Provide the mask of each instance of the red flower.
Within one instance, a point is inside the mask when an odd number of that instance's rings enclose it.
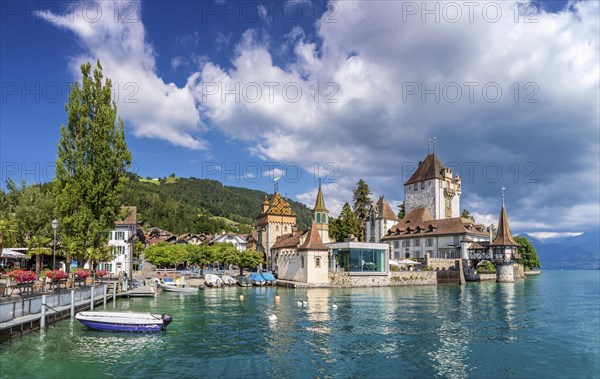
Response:
[[[75,276],[76,276],[81,279],[86,278],[90,276],[90,272],[87,270],[82,269],[79,269],[75,270]]]
[[[12,270],[8,275],[8,277],[12,280],[16,281],[18,283],[34,281],[36,280],[36,276],[34,272],[33,271],[25,270]]]
[[[55,271],[50,271],[46,272],[46,276],[51,279],[56,280],[65,279],[67,276],[65,272],[61,270],[53,270]]]
[[[96,276],[100,278],[106,277],[108,275],[108,271],[104,270],[97,270],[96,272]]]

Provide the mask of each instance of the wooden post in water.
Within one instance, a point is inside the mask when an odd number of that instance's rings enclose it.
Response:
[[[71,299],[70,308],[71,318],[74,318],[75,316],[75,290],[73,289],[71,289]]]
[[[106,308],[107,302],[107,284],[104,284],[103,287],[103,304],[104,308]]]
[[[90,310],[93,311],[94,309],[94,286],[91,287],[90,298]]]
[[[116,306],[116,297],[117,287],[117,283],[114,283],[113,288],[113,299],[112,297],[113,308],[117,307]]]
[[[40,329],[45,329],[46,321],[46,300],[47,296],[46,295],[42,295],[41,306],[41,312],[40,325]]]

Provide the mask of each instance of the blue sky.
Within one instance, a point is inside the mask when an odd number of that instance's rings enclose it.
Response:
[[[79,79],[79,64],[100,59],[106,75],[113,79],[118,110],[126,123],[127,138],[134,160],[133,170],[143,177],[188,176],[216,179],[226,184],[272,191],[273,177],[283,175],[279,191],[310,205],[314,202],[318,175],[323,178],[327,206],[336,214],[359,178],[365,179],[376,197],[382,194],[394,205],[403,200],[402,184],[426,154],[428,140],[436,136],[436,154],[463,179],[462,208],[468,208],[482,224],[497,223],[501,186],[507,187],[507,206],[513,229],[544,238],[599,229],[599,47],[598,2],[473,2],[368,2],[284,1],[228,2],[208,1],[173,1],[77,3],[3,1],[1,25],[0,180],[49,181],[52,177],[60,126],[66,119],[64,108],[70,83]]]

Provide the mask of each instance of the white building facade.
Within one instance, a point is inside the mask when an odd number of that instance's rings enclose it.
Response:
[[[125,216],[124,220],[117,221],[113,230],[109,234],[109,238],[108,245],[111,251],[112,257],[111,261],[98,263],[97,269],[105,270],[116,276],[121,272],[131,275],[133,270],[133,254],[134,238],[137,233],[137,207],[123,207],[122,212]]]

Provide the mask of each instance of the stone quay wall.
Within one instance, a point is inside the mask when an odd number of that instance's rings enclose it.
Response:
[[[330,281],[329,286],[332,287],[372,287],[395,286],[418,285],[433,285],[437,284],[437,279],[436,272],[432,271],[403,271],[399,272],[391,272],[387,275],[351,275],[346,272],[330,273],[329,276]]]

